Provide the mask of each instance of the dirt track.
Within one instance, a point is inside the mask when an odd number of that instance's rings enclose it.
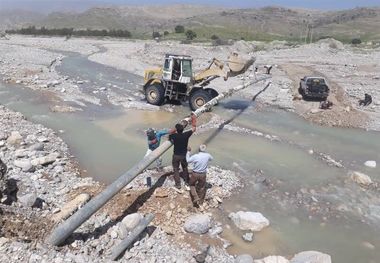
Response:
[[[368,120],[367,115],[354,109],[346,96],[342,87],[329,79],[323,74],[311,68],[313,67],[294,64],[283,64],[281,67],[292,81],[293,83],[292,92],[295,99],[294,103],[296,112],[311,122],[323,125],[345,127],[363,127]],[[306,101],[301,99],[298,90],[300,79],[305,76],[320,76],[325,78],[330,89],[330,94],[328,98],[333,104],[332,110],[320,110],[319,107],[320,101]]]

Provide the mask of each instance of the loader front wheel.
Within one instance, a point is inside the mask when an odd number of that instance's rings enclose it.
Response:
[[[162,105],[165,99],[165,90],[163,86],[160,84],[156,83],[148,86],[145,90],[145,94],[147,102],[153,105],[158,105],[158,106]]]
[[[190,96],[189,103],[191,110],[195,111],[196,110],[201,107],[209,101],[211,100],[211,95],[206,91],[202,89],[197,91],[196,91]]]

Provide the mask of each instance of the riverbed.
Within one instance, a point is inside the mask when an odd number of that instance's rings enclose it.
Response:
[[[232,242],[229,252],[236,254],[246,252],[258,258],[269,254],[290,255],[305,250],[317,250],[331,255],[334,262],[378,262],[380,258],[380,241],[376,218],[367,217],[366,213],[352,210],[340,211],[332,209],[342,203],[349,207],[352,202],[360,207],[363,193],[369,195],[374,205],[379,205],[375,189],[364,189],[349,182],[349,171],[358,171],[368,174],[375,182],[379,181],[380,169],[364,167],[364,162],[368,160],[380,160],[380,136],[378,132],[371,132],[360,129],[348,129],[323,127],[309,123],[292,113],[274,108],[257,109],[257,104],[236,96],[216,106],[212,113],[207,113],[210,120],[215,114],[224,120],[233,119],[230,125],[242,129],[212,128],[192,137],[190,144],[194,149],[202,142],[208,141],[208,150],[215,158],[215,164],[227,169],[236,170],[244,180],[245,186],[229,200],[215,213],[220,221],[232,227],[224,227],[223,237]],[[73,113],[54,113],[49,109],[53,104],[46,93],[25,88],[19,85],[0,83],[0,103],[13,110],[21,112],[29,119],[53,129],[67,142],[82,168],[83,173],[105,183],[110,183],[144,156],[146,149],[145,130],[150,127],[159,128],[172,127],[177,120],[189,114],[187,105],[173,107],[172,112],[167,110],[126,110],[120,107],[104,103],[98,106],[87,102],[83,110]],[[74,53],[68,55],[57,69],[59,73],[74,79],[86,80],[83,91],[89,93],[93,91],[92,87],[110,87],[122,95],[132,96],[139,101],[138,91],[141,78],[135,75],[88,61],[86,57]],[[240,236],[244,233],[234,228],[228,218],[228,213],[240,210],[259,211],[271,221],[271,227],[256,234],[254,243],[245,243]],[[343,167],[332,165],[322,158],[321,154],[330,156]],[[312,205],[321,207],[320,211],[312,211],[307,205],[312,195]],[[170,153],[166,153],[164,159],[166,165],[170,165]],[[347,188],[353,190],[348,193],[339,190]],[[294,200],[302,202],[298,206]]]

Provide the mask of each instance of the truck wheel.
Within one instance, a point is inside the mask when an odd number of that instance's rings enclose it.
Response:
[[[148,103],[159,106],[163,104],[165,97],[165,90],[163,86],[160,84],[156,83],[148,86],[145,90],[145,95]]]
[[[299,94],[302,95],[304,94],[303,90],[301,86],[301,84],[298,89]]]
[[[201,107],[209,101],[211,100],[211,95],[206,91],[202,89],[201,89],[197,91],[196,91],[190,96],[189,103],[191,110],[195,111],[196,110]]]

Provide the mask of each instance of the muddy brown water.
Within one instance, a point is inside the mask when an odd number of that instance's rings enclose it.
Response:
[[[249,253],[256,258],[275,254],[289,256],[304,250],[317,250],[330,254],[335,262],[341,263],[352,262],[374,263],[380,261],[380,229],[361,222],[360,216],[344,217],[323,222],[319,217],[310,217],[305,209],[292,206],[281,206],[278,201],[262,197],[252,181],[252,175],[260,168],[263,172],[264,176],[274,181],[278,180],[282,181],[279,191],[292,193],[304,187],[318,189],[326,184],[341,186],[349,171],[356,170],[366,173],[376,180],[380,179],[380,168],[367,168],[362,164],[367,160],[380,160],[380,133],[355,129],[345,129],[321,127],[309,123],[291,113],[274,109],[256,112],[253,105],[233,121],[235,125],[281,137],[281,142],[271,141],[262,137],[222,130],[209,142],[208,151],[215,156],[215,164],[227,169],[242,171],[241,174],[246,186],[224,203],[216,213],[217,218],[225,224],[223,236],[234,244],[228,249],[232,254]],[[152,126],[156,128],[172,127],[175,121],[189,113],[187,107],[177,106],[175,112],[130,110],[126,112],[119,108],[110,106],[99,108],[91,104],[83,112],[73,113],[53,113],[49,111],[49,104],[41,93],[20,86],[0,83],[0,103],[23,114],[29,119],[58,131],[65,130],[61,135],[88,174],[96,179],[106,183],[111,182],[143,157],[146,149],[145,129]],[[63,74],[90,80],[90,84],[103,86],[111,81],[131,94],[135,92],[136,86],[141,78],[134,76],[128,84],[120,72],[89,61],[85,58],[74,56],[64,62],[65,67],[61,68]],[[271,227],[255,234],[255,242],[245,243],[240,236],[245,233],[236,229],[228,218],[228,213],[240,210],[259,211],[271,221]],[[215,108],[214,112],[226,119],[233,117],[248,102],[235,97]],[[344,169],[329,166],[318,158],[308,153],[310,149],[328,154],[343,163]],[[194,148],[209,138],[214,130],[192,137],[190,145]],[[170,165],[170,151],[164,155],[164,163]],[[365,242],[371,243],[375,247],[367,246]],[[119,78],[112,78],[113,71]]]

